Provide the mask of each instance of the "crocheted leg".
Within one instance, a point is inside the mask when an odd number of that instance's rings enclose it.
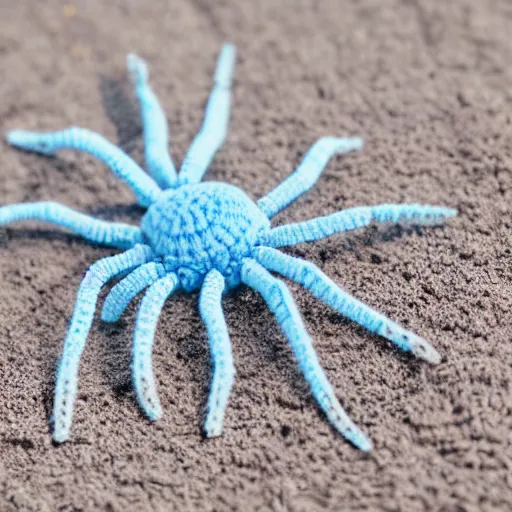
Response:
[[[137,268],[113,287],[106,298],[102,310],[101,319],[106,322],[117,322],[121,317],[125,310],[133,299],[145,288],[164,276],[166,274],[164,265],[160,263],[150,262]]]
[[[180,184],[190,184],[200,182],[216,152],[224,142],[227,134],[230,111],[231,95],[230,91],[235,60],[235,47],[230,44],[223,44],[218,60],[214,78],[215,85],[207,104],[204,120],[199,132],[193,141],[182,163],[178,180]]]
[[[164,189],[174,186],[177,178],[176,170],[168,150],[168,126],[164,112],[156,96],[148,82],[149,73],[146,62],[134,54],[130,54],[127,58],[127,67],[131,81],[139,101],[143,126],[146,165],[150,173],[159,185]]]
[[[88,240],[95,243],[124,249],[132,247],[136,244],[142,242],[142,233],[138,227],[120,223],[112,223],[93,218],[60,204],[52,202],[31,203],[14,204],[0,207],[0,226],[18,221],[35,220],[54,224],[61,227],[66,228]]]
[[[108,166],[115,174],[129,185],[135,194],[138,202],[142,206],[147,207],[156,200],[161,191],[155,182],[127,155],[120,149],[115,146],[100,135],[85,129],[73,127],[65,130],[51,133],[42,133],[19,130],[12,131],[7,134],[7,141],[12,145],[22,149],[52,156],[57,151],[63,149],[73,149],[86,152],[97,158]]]
[[[387,223],[395,223],[406,222],[424,225],[433,225],[440,224],[448,218],[457,215],[457,210],[451,208],[412,204],[384,204],[382,205],[350,208],[330,215],[313,219],[305,222],[295,223],[277,227],[266,233],[260,242],[263,246],[280,247],[318,240],[332,235],[336,233],[352,230],[366,226],[372,222]]]
[[[362,148],[363,140],[359,138],[343,138],[325,137],[318,140],[309,150],[306,154],[301,163],[293,173],[272,191],[257,202],[258,207],[270,218],[287,206],[301,195],[313,187],[330,159],[333,155],[344,153]]]
[[[313,395],[333,426],[348,440],[363,451],[370,451],[372,447],[371,441],[366,437],[350,419],[338,401],[332,388],[319,363],[310,337],[305,328],[296,306],[286,285],[275,278],[258,263],[254,260],[246,259],[242,269],[242,281],[260,293],[275,316],[284,334],[288,338],[305,378],[309,384]]]
[[[230,341],[224,316],[222,310],[221,303],[222,295],[225,285],[224,277],[216,270],[211,270],[205,278],[200,294],[199,305],[201,317],[207,329],[213,367],[213,375],[208,402],[208,407],[204,430],[207,437],[213,437],[221,435],[224,417],[231,389],[234,381],[235,371]]]
[[[176,274],[168,274],[150,286],[143,298],[139,310],[136,323],[133,347],[133,358],[132,363],[133,381],[138,401],[148,418],[154,421],[160,418],[162,414],[162,410],[156,389],[152,366],[152,351],[157,322],[166,299],[177,289],[179,282]]]
[[[304,286],[316,297],[324,302],[343,315],[374,333],[384,337],[405,351],[411,352],[416,356],[433,364],[439,363],[440,357],[436,350],[424,339],[407,330],[353,297],[338,286],[319,269],[311,263],[282,253],[274,249],[268,248],[256,248],[253,253],[253,257],[267,269],[278,273]]]
[[[63,442],[68,439],[72,420],[73,406],[77,389],[77,378],[80,359],[92,323],[99,291],[113,277],[136,266],[146,263],[152,256],[151,250],[148,246],[138,245],[132,249],[120,254],[100,260],[92,265],[83,279],[79,289],[74,312],[65,342],[58,370],[53,414],[54,430],[53,437],[56,442]]]

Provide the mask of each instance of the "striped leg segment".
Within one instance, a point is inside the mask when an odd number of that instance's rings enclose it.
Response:
[[[368,225],[373,222],[384,223],[413,223],[421,225],[435,225],[443,223],[446,219],[456,215],[458,211],[451,208],[413,204],[382,204],[384,205],[357,207],[348,209],[326,216],[313,219],[308,221],[280,226],[268,231],[260,241],[263,246],[279,247],[314,241],[330,236],[336,233],[357,229]]]
[[[201,290],[199,304],[200,313],[207,330],[213,367],[213,375],[208,402],[208,407],[204,430],[208,437],[213,437],[221,435],[224,417],[231,389],[234,381],[235,373],[232,351],[227,328],[221,305],[222,294],[225,287],[224,277],[217,270],[213,270],[206,276]]]
[[[215,84],[207,105],[204,120],[199,132],[193,141],[182,164],[178,180],[180,184],[191,184],[200,182],[215,154],[224,142],[227,134],[231,102],[231,86],[235,60],[235,47],[230,44],[224,44],[218,59],[214,80]]]
[[[127,58],[127,67],[131,81],[139,101],[143,127],[146,165],[150,173],[162,189],[173,187],[176,183],[177,177],[176,169],[169,153],[168,146],[168,125],[165,114],[156,96],[148,82],[149,75],[146,62],[134,54],[130,54]]]
[[[262,198],[257,203],[258,207],[270,218],[287,206],[301,195],[312,188],[322,173],[330,158],[336,154],[344,153],[362,148],[363,140],[359,138],[343,138],[325,137],[318,140],[309,150],[296,170],[285,180],[268,194]]]
[[[53,202],[38,202],[31,203],[14,204],[0,207],[0,226],[6,225],[13,222],[35,220],[53,224],[70,230],[74,233],[94,243],[125,249],[132,247],[138,243],[142,243],[142,234],[140,228],[122,223],[112,223],[97,219],[81,213],[66,206]]]
[[[363,451],[371,451],[372,443],[358,428],[348,416],[336,398],[334,391],[321,367],[313,347],[311,339],[305,328],[300,315],[289,291],[285,284],[275,278],[262,266],[254,260],[246,259],[242,271],[242,281],[246,284],[260,293],[275,316],[284,334],[288,338],[305,378],[309,384],[313,395],[333,426],[348,440]]]
[[[100,260],[92,265],[81,282],[71,323],[64,345],[57,376],[53,416],[54,428],[53,437],[56,442],[63,442],[68,439],[72,421],[73,407],[77,389],[78,370],[80,360],[93,319],[98,296],[103,286],[112,278],[126,271],[143,264],[150,260],[152,256],[152,251],[148,246],[138,245],[132,249],[120,254]]]
[[[134,386],[139,404],[149,418],[154,421],[160,418],[162,414],[162,410],[156,389],[152,365],[152,352],[156,328],[159,316],[167,298],[178,288],[179,282],[177,276],[171,273],[153,283],[149,288],[143,298],[138,312],[134,336],[132,365]]]
[[[117,322],[121,317],[125,310],[134,298],[147,287],[165,275],[165,268],[163,264],[154,262],[150,262],[137,268],[113,287],[105,300],[102,310],[101,319],[106,322]]]

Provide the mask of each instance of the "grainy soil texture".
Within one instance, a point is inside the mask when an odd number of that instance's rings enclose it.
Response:
[[[91,263],[116,251],[94,246],[49,225],[26,223],[0,229],[0,511],[230,511],[481,511],[512,510],[512,253],[512,3],[508,0],[454,0],[446,3],[423,0],[104,1],[0,0],[0,129],[56,130],[75,124],[105,135],[143,163],[142,141],[138,107],[126,75],[125,56],[133,50],[149,61],[152,84],[169,117],[172,155],[179,164],[200,125],[220,44],[228,39],[237,45],[238,56],[229,136],[205,178],[235,184],[257,200],[290,174],[312,143],[322,135],[360,135],[366,139],[364,150],[333,158],[315,188],[273,219],[275,225],[308,219],[352,206],[404,202],[437,204],[459,208],[460,215],[440,228],[374,227],[285,250],[312,261],[352,294],[431,341],[443,356],[437,367],[417,361],[332,311],[296,285],[290,285],[327,374],[345,408],[376,444],[372,454],[360,454],[332,429],[311,398],[289,347],[260,296],[243,287],[224,298],[224,305],[238,371],[222,437],[205,441],[200,431],[211,373],[206,335],[197,310],[198,294],[178,295],[167,302],[157,330],[153,361],[165,417],[152,425],[136,405],[130,377],[130,351],[138,300],[117,325],[94,323],[83,358],[71,441],[59,446],[52,444],[49,427],[56,366],[81,278]],[[104,219],[137,223],[144,210],[134,206],[133,193],[102,164],[86,155],[68,151],[49,159],[18,151],[1,142],[0,204],[52,199]]]

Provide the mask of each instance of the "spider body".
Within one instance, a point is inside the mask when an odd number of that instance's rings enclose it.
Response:
[[[163,192],[142,218],[141,229],[145,239],[156,255],[162,259],[167,271],[177,273],[181,287],[186,291],[192,291],[200,288],[208,272],[215,269],[226,279],[227,286],[231,288],[240,284],[240,275],[243,259],[249,257],[261,234],[270,228],[270,221],[250,198],[240,189],[231,185],[213,182],[206,182],[167,190]]]
[[[116,247],[124,252],[102,259],[91,265],[80,285],[72,318],[59,363],[53,411],[53,439],[61,443],[69,438],[78,380],[79,363],[94,316],[101,289],[116,277],[123,277],[110,291],[103,305],[101,317],[106,322],[116,322],[129,304],[140,292],[144,292],[138,311],[134,334],[132,364],[133,384],[140,405],[150,420],[158,420],[162,412],[152,368],[152,348],[159,316],[167,299],[179,289],[186,291],[200,290],[199,311],[207,331],[213,369],[204,430],[208,437],[220,435],[235,373],[235,367],[226,323],[222,310],[222,296],[226,290],[242,283],[260,293],[289,342],[314,398],[335,429],[361,450],[368,451],[373,445],[344,412],[318,360],[312,342],[287,286],[269,272],[274,272],[300,284],[338,312],[407,351],[431,363],[439,362],[439,355],[428,342],[359,301],[332,281],[313,264],[280,252],[277,248],[317,240],[342,232],[361,228],[373,222],[387,223],[410,222],[429,225],[438,224],[457,213],[451,208],[412,204],[386,204],[352,208],[307,221],[271,228],[270,218],[314,186],[331,156],[362,148],[362,139],[325,137],[317,141],[306,154],[297,169],[277,187],[256,202],[235,186],[213,182],[199,183],[226,136],[230,109],[230,88],[235,56],[234,47],[228,44],[221,51],[214,77],[215,85],[208,101],[203,125],[190,147],[178,173],[168,151],[167,124],[163,111],[149,84],[147,65],[133,54],[128,57],[128,70],[141,108],[148,175],[128,155],[96,133],[76,127],[53,133],[12,131],[7,134],[8,142],[21,149],[52,155],[60,149],[73,149],[86,152],[103,162],[131,187],[139,204],[147,209],[140,226],[108,222],[94,218],[52,201],[8,205],[0,208],[0,225],[26,220],[40,220],[66,228],[95,244]]]

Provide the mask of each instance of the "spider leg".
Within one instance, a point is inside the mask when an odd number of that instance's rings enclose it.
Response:
[[[153,283],[149,288],[142,299],[137,318],[134,337],[132,366],[134,387],[136,392],[139,404],[149,418],[154,421],[160,418],[162,411],[155,384],[152,367],[152,350],[157,323],[162,309],[167,298],[177,289],[179,282],[178,278],[174,273],[170,273]]]
[[[440,363],[440,357],[436,350],[424,339],[405,329],[378,312],[361,302],[339,287],[334,282],[312,263],[282,253],[272,248],[258,247],[253,252],[253,257],[267,269],[278,273],[304,286],[315,296],[351,320],[361,325],[370,331],[387,339],[405,351],[411,352],[416,356],[433,364]]]
[[[26,150],[48,155],[54,155],[56,151],[63,149],[73,149],[86,152],[97,158],[108,166],[115,174],[129,185],[134,192],[140,205],[146,207],[153,203],[162,191],[157,185],[127,154],[100,135],[85,129],[72,127],[61,131],[48,133],[32,132],[21,130],[10,131],[7,135],[7,141],[14,146]]]
[[[224,44],[218,59],[214,79],[215,84],[208,101],[203,122],[199,132],[194,139],[182,163],[178,180],[180,184],[191,184],[200,182],[218,149],[222,146],[227,134],[230,111],[231,95],[230,91],[235,60],[235,47],[230,44]]]
[[[232,351],[227,328],[221,305],[222,294],[225,287],[225,280],[221,273],[216,270],[212,270],[206,276],[200,293],[199,306],[201,317],[207,329],[213,367],[213,375],[208,402],[208,410],[204,428],[207,437],[213,437],[221,435],[224,417],[231,389],[234,381],[235,373]]]
[[[127,58],[127,67],[131,81],[139,101],[143,126],[146,164],[150,173],[161,187],[165,189],[175,185],[177,178],[176,169],[168,151],[168,124],[163,110],[156,96],[148,82],[148,70],[146,62],[134,54],[130,54]]]
[[[93,320],[97,299],[102,287],[113,277],[125,271],[147,262],[152,256],[152,251],[148,246],[138,245],[123,253],[100,260],[90,267],[82,281],[79,289],[74,312],[65,342],[58,369],[54,405],[53,417],[54,427],[53,437],[55,441],[61,443],[68,439],[72,420],[73,406],[77,388],[77,378],[80,359]]]
[[[287,206],[301,195],[313,187],[327,164],[330,158],[336,154],[344,153],[362,148],[363,142],[361,138],[345,138],[323,137],[316,142],[309,150],[304,157],[301,163],[293,173],[278,186],[265,196],[258,200],[257,205],[269,219]]]
[[[336,398],[334,391],[320,365],[312,344],[311,338],[307,332],[291,295],[285,284],[272,276],[267,270],[254,260],[246,259],[242,268],[242,281],[246,284],[260,293],[275,316],[284,334],[288,338],[305,378],[309,384],[313,395],[333,426],[348,440],[363,451],[371,451],[372,443],[358,428],[348,416]]]
[[[95,243],[124,249],[132,247],[136,244],[142,242],[142,233],[138,227],[120,223],[112,223],[97,219],[76,211],[66,206],[52,202],[39,202],[35,203],[28,203],[14,204],[0,207],[0,226],[18,221],[35,220],[51,223],[61,227],[66,228],[88,240]]]
[[[166,274],[164,265],[160,263],[150,262],[135,269],[112,288],[106,298],[102,310],[101,319],[106,322],[117,322],[120,318],[129,304],[141,291],[155,282]]]
[[[427,225],[441,224],[444,220],[457,214],[457,210],[451,208],[412,204],[385,204],[381,205],[358,207],[348,209],[326,216],[313,219],[308,221],[280,226],[269,231],[261,241],[261,245],[279,247],[318,240],[332,235],[339,232],[349,231],[369,225],[371,222],[392,223],[406,222]]]

